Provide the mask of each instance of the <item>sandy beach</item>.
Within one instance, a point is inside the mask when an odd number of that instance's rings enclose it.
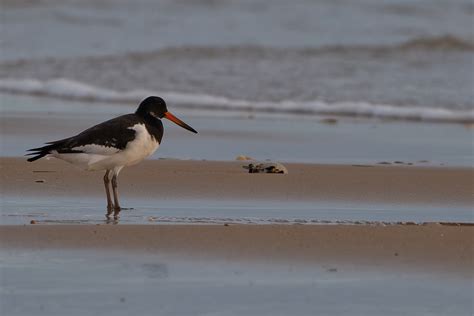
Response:
[[[0,215],[0,243],[4,312],[9,315],[82,315],[87,307],[106,314],[123,315],[135,314],[152,315],[157,309],[167,315],[313,315],[322,314],[363,315],[436,314],[470,315],[472,308],[473,235],[472,190],[473,169],[467,166],[468,155],[455,149],[464,148],[471,132],[462,126],[428,127],[423,135],[410,144],[410,138],[397,139],[393,146],[386,146],[384,139],[400,129],[408,134],[422,132],[426,127],[378,122],[379,140],[363,141],[367,135],[378,136],[367,123],[341,123],[336,126],[304,122],[304,130],[315,127],[314,134],[322,134],[317,143],[299,140],[299,134],[292,134],[291,123],[274,135],[263,130],[274,128],[276,120],[223,120],[216,130],[204,130],[199,142],[179,142],[189,138],[172,128],[165,148],[182,148],[181,158],[197,150],[214,156],[224,146],[225,157],[244,152],[258,152],[259,157],[273,157],[280,153],[282,135],[290,135],[283,140],[299,145],[288,152],[298,152],[299,148],[313,148],[302,152],[307,159],[324,153],[327,157],[318,163],[283,162],[290,174],[250,174],[244,168],[250,161],[224,161],[173,159],[147,160],[120,172],[119,187],[123,204],[132,210],[123,210],[119,221],[105,221],[105,198],[101,172],[85,172],[55,158],[29,163],[17,153],[46,140],[68,133],[70,123],[79,131],[90,119],[48,118],[47,114],[38,124],[23,124],[27,119],[5,119],[6,157],[0,157],[1,210]],[[463,139],[452,148],[452,142],[440,142],[435,159],[425,160],[444,129],[449,139],[460,133]],[[242,122],[259,129],[244,132],[236,131]],[[342,143],[332,143],[341,132],[349,137]],[[321,150],[320,144],[332,144],[328,151]],[[392,149],[381,156],[375,153],[385,148]],[[207,127],[209,119],[199,121]]]
[[[474,226],[467,223],[389,224],[351,225],[122,225],[44,225],[4,226],[0,228],[2,247],[41,249],[55,248],[76,249],[109,249],[153,252],[160,251],[220,257],[230,260],[255,259],[270,261],[274,259],[318,263],[336,261],[375,265],[399,265],[413,268],[430,267],[456,273],[472,271]],[[232,162],[153,160],[125,170],[120,178],[122,195],[137,198],[154,198],[159,205],[160,199],[188,199],[239,200],[243,203],[249,200],[316,203],[321,200],[364,202],[407,203],[444,206],[448,212],[452,207],[472,205],[472,169],[405,166],[287,164],[289,175],[267,174],[249,174],[242,166],[249,162],[240,161]],[[85,172],[53,159],[30,163],[21,158],[1,158],[1,191],[8,196],[35,196],[41,199],[52,197],[71,201],[92,196],[103,197],[103,190],[100,172]]]
[[[340,200],[359,202],[422,203],[432,205],[469,205],[473,202],[472,182],[474,170],[469,168],[450,168],[405,166],[361,165],[326,165],[285,163],[289,171],[289,175],[267,174],[249,174],[242,166],[251,162],[227,162],[164,160],[153,160],[125,169],[120,176],[121,196],[188,199],[193,198],[256,200],[299,201]],[[102,172],[86,172],[75,168],[64,162],[53,159],[29,163],[23,158],[0,158],[0,178],[3,195],[16,195],[53,196],[57,198],[64,196],[103,196]]]

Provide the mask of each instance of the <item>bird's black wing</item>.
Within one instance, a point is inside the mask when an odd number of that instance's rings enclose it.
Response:
[[[34,161],[41,158],[54,151],[61,153],[91,153],[105,155],[110,155],[125,149],[128,143],[135,138],[135,130],[130,127],[136,124],[143,123],[140,118],[133,114],[129,114],[118,117],[94,126],[82,132],[75,136],[56,141],[48,142],[46,146],[30,149],[28,155],[34,155],[27,161]]]

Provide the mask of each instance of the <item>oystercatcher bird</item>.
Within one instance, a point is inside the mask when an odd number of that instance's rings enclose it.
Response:
[[[161,119],[165,118],[194,133],[198,132],[170,113],[164,100],[156,96],[150,96],[142,101],[135,113],[117,117],[94,126],[74,136],[56,141],[48,142],[46,146],[30,149],[28,155],[34,155],[27,161],[32,162],[46,156],[50,156],[61,159],[89,171],[106,170],[103,180],[107,198],[107,211],[106,216],[108,220],[114,213],[114,219],[118,219],[121,209],[118,197],[117,178],[123,167],[137,164],[157,150],[161,142],[164,130]],[[113,202],[110,193],[110,181],[113,194]]]

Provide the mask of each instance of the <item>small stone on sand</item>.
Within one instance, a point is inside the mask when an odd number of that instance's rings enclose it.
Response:
[[[338,123],[338,120],[334,118],[323,118],[325,119],[321,119],[320,122],[326,124],[330,125],[334,125]]]

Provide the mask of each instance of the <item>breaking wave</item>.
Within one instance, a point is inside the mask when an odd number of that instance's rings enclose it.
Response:
[[[470,41],[462,39],[458,37],[451,35],[442,35],[444,36],[426,37],[419,37],[398,45],[399,48],[404,49],[415,49],[438,50],[453,50],[470,51],[474,51],[474,43]]]
[[[474,52],[474,42],[452,35],[451,34],[436,36],[425,36],[417,37],[396,44],[376,45],[348,44],[350,45],[329,45],[316,47],[288,48],[283,48],[246,45],[218,47],[220,46],[186,46],[170,47],[150,52],[132,53],[128,53],[129,57],[140,59],[160,55],[178,55],[216,57],[239,55],[257,55],[261,56],[274,55],[278,56],[293,55],[317,56],[323,54],[347,54],[360,53],[377,54],[401,53],[413,51],[421,51],[434,52],[438,51],[461,52]]]
[[[141,101],[146,96],[158,94],[174,105],[189,108],[212,109],[224,111],[237,111],[269,113],[281,113],[315,115],[322,114],[370,117],[425,121],[474,123],[474,110],[456,110],[444,108],[411,106],[400,106],[384,104],[376,104],[365,102],[326,102],[321,100],[305,101],[298,101],[286,100],[275,102],[267,102],[232,99],[220,96],[204,94],[152,91],[141,89],[126,91],[119,91],[92,86],[84,83],[63,78],[42,81],[34,79],[20,79],[0,78],[0,91],[9,93],[44,96],[73,100],[92,102],[106,102],[129,103],[135,104]]]

